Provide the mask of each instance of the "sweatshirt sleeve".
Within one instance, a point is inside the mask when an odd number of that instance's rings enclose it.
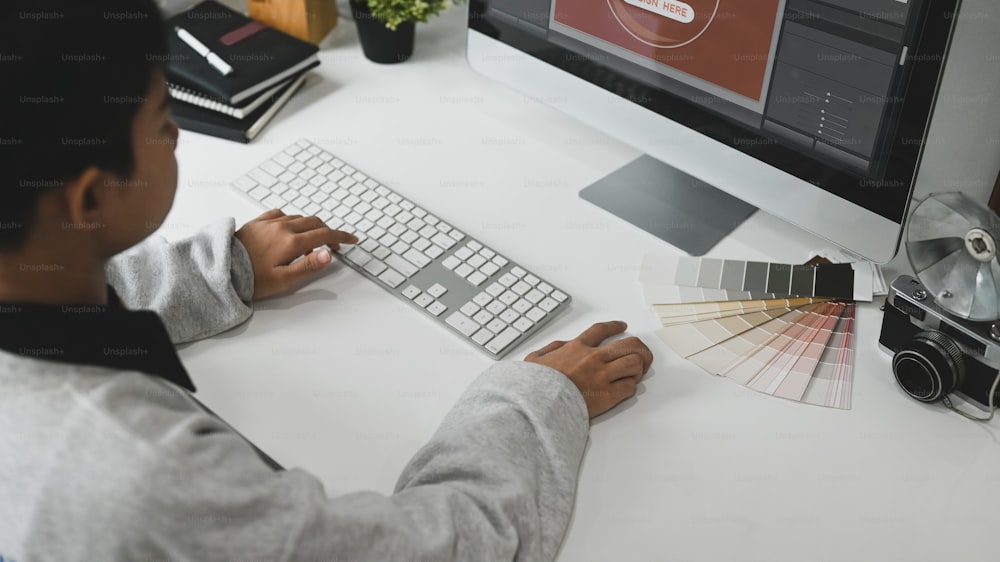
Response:
[[[253,271],[248,252],[234,236],[236,222],[231,217],[208,225],[189,238],[171,243],[159,236],[153,236],[111,259],[106,266],[108,280],[127,308],[153,310],[160,315],[173,342],[182,343],[209,337],[231,328],[247,320],[252,315]]]
[[[470,386],[431,439],[404,469],[393,494],[359,492],[328,499],[319,480],[298,469],[272,473],[232,431],[211,431],[195,423],[168,431],[172,462],[155,461],[153,482],[147,476],[137,480],[141,491],[130,498],[138,511],[121,525],[140,536],[143,556],[164,552],[184,559],[215,560],[246,559],[289,560],[527,561],[549,561],[556,556],[571,515],[579,467],[590,427],[585,405],[579,391],[563,374],[542,365],[507,361],[491,367]]]

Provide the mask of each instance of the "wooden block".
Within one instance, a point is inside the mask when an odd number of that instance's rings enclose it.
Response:
[[[338,20],[337,8],[335,0],[248,0],[248,15],[252,18],[296,37],[314,44],[318,44],[336,24]]]

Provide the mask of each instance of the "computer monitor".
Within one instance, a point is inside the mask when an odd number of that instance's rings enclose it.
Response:
[[[643,151],[647,155],[580,192],[583,197],[694,255],[703,253],[757,208],[797,225],[874,262],[886,263],[897,249],[951,37],[958,0],[552,0],[471,0],[468,24],[468,59],[473,69],[555,106]]]

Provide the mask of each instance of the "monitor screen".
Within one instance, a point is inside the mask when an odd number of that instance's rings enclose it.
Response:
[[[469,29],[588,82],[791,176],[809,185],[900,225],[904,219],[949,42],[956,0],[595,0],[472,0]]]

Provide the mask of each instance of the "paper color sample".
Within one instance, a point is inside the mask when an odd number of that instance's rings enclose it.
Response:
[[[794,325],[810,311],[804,309],[820,305],[812,304],[791,311],[781,316],[719,343],[719,344],[686,358],[711,374],[721,375],[759,348],[767,344],[790,326]]]
[[[746,300],[745,294],[755,295],[749,298],[762,298],[758,295],[774,295],[766,298],[803,297],[814,296],[871,301],[872,269],[859,264],[856,272],[854,264],[801,265],[668,255],[646,255],[640,273],[640,282],[685,287],[698,287],[706,290],[721,291],[718,295],[727,296],[713,300]]]
[[[789,387],[782,392],[791,395],[796,393],[801,396],[831,334],[844,309],[844,303],[834,303],[821,311],[817,311],[815,321],[811,321],[800,335],[776,357],[766,369],[759,372],[747,386],[758,391],[774,395],[788,383]],[[804,377],[801,385],[794,384],[799,376]],[[789,375],[794,371],[795,375],[789,381]]]
[[[657,336],[682,357],[687,357],[771,320],[790,311],[790,309],[783,308],[769,311],[759,311],[733,316],[704,320],[687,324],[681,324],[664,327],[657,331]]]
[[[765,310],[786,309],[791,309],[815,302],[825,302],[829,299],[813,297],[804,298],[711,302],[667,304],[659,304],[652,306],[659,317],[662,325],[683,324],[703,320],[732,316]]]
[[[802,402],[841,409],[851,409],[855,337],[855,304],[847,304],[843,315],[837,324],[801,399]]]

